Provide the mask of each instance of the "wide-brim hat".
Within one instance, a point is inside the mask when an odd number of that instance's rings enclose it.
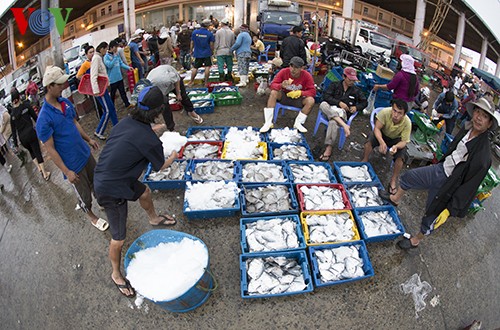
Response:
[[[499,120],[500,120],[495,113],[494,109],[487,99],[483,98],[481,98],[474,102],[467,102],[466,107],[467,111],[471,117],[472,118],[474,110],[476,107],[481,109],[488,113],[491,116],[492,120],[492,125],[490,129],[491,130],[495,130],[497,129],[499,124]]]

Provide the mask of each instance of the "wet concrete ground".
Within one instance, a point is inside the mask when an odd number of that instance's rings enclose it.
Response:
[[[182,214],[183,190],[155,192],[154,199],[157,209],[175,214],[179,220],[174,229],[197,236],[208,245],[212,269],[220,285],[203,306],[187,314],[170,313],[147,301],[139,308],[134,307],[133,301],[120,295],[110,278],[111,269],[107,256],[110,234],[97,231],[80,211],[75,211],[76,198],[55,165],[49,160],[46,167],[53,172],[51,182],[45,182],[32,163],[19,169],[19,162],[11,157],[15,165],[11,175],[0,168],[0,182],[6,186],[0,198],[0,320],[2,329],[91,329],[315,329],[460,329],[476,319],[483,321],[483,329],[500,328],[500,267],[498,261],[500,257],[498,215],[499,198],[497,193],[485,202],[486,210],[465,219],[451,219],[416,249],[408,253],[398,250],[392,242],[368,244],[368,250],[376,275],[370,279],[348,284],[316,289],[314,293],[271,299],[243,300],[240,296],[239,243],[239,217],[187,221]],[[255,96],[252,88],[246,88],[242,106],[217,107],[214,114],[204,115],[204,125],[249,125],[260,127],[263,121],[262,109],[267,98]],[[360,146],[365,140],[361,133],[369,134],[369,118],[360,115],[355,120],[344,150],[333,154],[332,160],[359,160],[363,154]],[[407,230],[412,233],[418,230],[426,194],[411,192],[397,210]],[[416,273],[434,288],[426,299],[427,307],[416,316],[412,299],[401,292],[400,285]],[[144,212],[137,203],[130,203],[128,229],[125,250],[140,235],[152,229]],[[316,104],[305,126],[310,130],[306,135],[311,149],[322,143],[324,127],[314,139],[312,133],[318,109]],[[384,185],[388,184],[390,160],[375,156],[371,162]],[[183,134],[193,122],[184,113],[175,112],[176,130]],[[276,122],[279,127],[292,126],[296,113],[289,111]],[[89,134],[96,126],[94,115],[88,115],[80,121]],[[433,307],[429,302],[435,296],[439,302]],[[106,215],[93,206],[100,216]],[[126,114],[121,109],[120,118]]]

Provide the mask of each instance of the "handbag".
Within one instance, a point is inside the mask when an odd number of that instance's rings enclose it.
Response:
[[[84,74],[79,84],[78,89],[79,93],[82,94],[90,95],[94,96],[94,93],[92,87],[90,76],[90,74]],[[109,79],[106,77],[102,76],[98,76],[97,80],[99,89],[99,95],[97,96],[102,96],[105,92],[106,91],[109,84]]]

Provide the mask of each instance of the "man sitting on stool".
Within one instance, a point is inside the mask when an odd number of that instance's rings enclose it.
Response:
[[[343,127],[346,137],[350,136],[350,128],[346,122],[349,116],[356,112],[364,109],[367,105],[367,99],[360,89],[353,85],[357,81],[356,70],[351,67],[345,67],[343,74],[343,80],[338,82],[333,82],[325,89],[323,96],[324,101],[321,103],[319,108],[329,121],[325,141],[326,149],[320,157],[320,161],[328,161],[332,153],[332,147],[337,137],[338,126]]]
[[[392,175],[388,190],[389,194],[394,194],[398,191],[397,182],[399,175],[404,163],[405,152],[407,143],[410,142],[411,126],[411,121],[406,114],[408,110],[408,103],[401,99],[394,99],[392,102],[392,107],[381,110],[376,116],[375,126],[368,140],[364,146],[364,156],[362,162],[367,162],[373,148],[379,146],[379,152],[384,155],[388,152],[392,155],[394,160],[394,166]]]
[[[268,132],[273,126],[273,118],[274,110],[277,101],[284,105],[300,108],[302,109],[297,116],[294,123],[294,128],[303,133],[308,131],[303,125],[315,102],[314,98],[316,94],[313,78],[307,71],[302,69],[304,65],[304,61],[299,57],[295,56],[290,61],[290,67],[286,68],[280,70],[271,83],[271,93],[268,99],[266,108],[264,108],[265,124],[259,131],[263,133]]]

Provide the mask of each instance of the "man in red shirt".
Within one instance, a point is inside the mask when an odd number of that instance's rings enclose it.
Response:
[[[303,133],[308,131],[303,125],[315,102],[314,98],[316,94],[313,78],[308,72],[302,69],[304,62],[300,57],[294,56],[290,61],[290,66],[279,71],[279,72],[273,80],[271,84],[271,93],[268,99],[266,108],[264,108],[265,124],[259,131],[264,133],[270,130],[273,126],[272,120],[273,120],[274,109],[277,101],[284,105],[288,105],[302,109],[297,116],[294,123],[294,128]]]

